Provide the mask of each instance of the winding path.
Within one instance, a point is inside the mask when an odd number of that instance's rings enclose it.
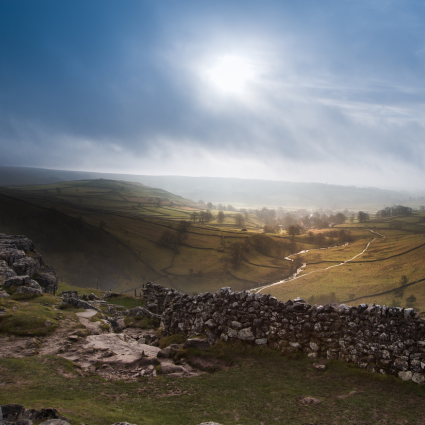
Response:
[[[371,243],[380,238],[385,238],[385,235],[379,233],[370,229],[366,229],[375,234],[379,236],[368,242],[364,250],[358,254],[351,258],[338,264],[327,267],[327,268],[315,270],[300,276],[298,276],[302,271],[304,267],[306,267],[307,263],[303,263],[303,264],[296,272],[292,277],[267,285],[252,289],[251,291],[257,293],[265,289],[270,287],[279,285],[293,280],[302,278],[311,274],[328,270],[332,268],[341,266],[356,259],[358,257],[362,255],[367,251],[371,244]],[[289,257],[308,252],[309,250],[304,250],[285,258],[291,261],[295,261]]]

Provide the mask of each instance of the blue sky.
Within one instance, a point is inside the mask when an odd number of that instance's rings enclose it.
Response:
[[[351,0],[319,1],[264,1],[68,0],[0,0],[0,165],[15,165],[62,169],[161,175],[223,176],[414,189],[425,189],[425,3],[421,1]]]

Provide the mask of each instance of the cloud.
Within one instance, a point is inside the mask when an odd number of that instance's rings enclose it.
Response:
[[[4,1],[0,7],[0,61],[4,65],[0,71],[0,163],[81,170],[162,174],[229,176],[368,185],[411,186],[413,174],[418,182],[424,181],[424,128],[425,92],[422,88],[425,59],[421,18],[425,10],[418,2],[308,1],[301,6],[290,2],[244,2],[244,6],[230,2],[201,3],[164,1],[156,4],[129,0],[123,6],[109,0],[60,2],[40,0],[36,3],[29,1]],[[205,77],[218,59],[231,55],[244,58],[255,71],[242,92],[221,92]]]

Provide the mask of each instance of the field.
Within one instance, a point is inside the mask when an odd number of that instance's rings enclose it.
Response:
[[[350,220],[332,229],[312,229],[294,237],[285,234],[261,234],[263,223],[255,214],[244,214],[245,224],[236,227],[235,212],[226,210],[224,220],[218,224],[218,211],[212,210],[212,218],[208,221],[193,220],[193,213],[199,216],[207,211],[205,206],[161,190],[134,183],[101,179],[2,189],[0,232],[26,234],[32,238],[47,261],[55,265],[62,280],[77,286],[97,286],[101,289],[131,291],[149,280],[190,293],[213,291],[228,285],[234,290],[249,290],[266,286],[261,292],[267,292],[285,301],[300,296],[312,302],[322,303],[336,301],[349,303],[374,302],[389,305],[412,306],[420,310],[425,309],[425,232],[424,212],[415,212],[412,216],[377,219],[372,213],[370,220],[362,223]],[[350,232],[350,242],[343,243],[331,234],[342,229]],[[327,248],[321,248],[315,242],[317,233],[323,233]],[[306,264],[295,279],[289,279],[302,264]],[[182,231],[181,222],[191,221],[191,225]],[[400,290],[400,279],[405,275],[407,281]],[[267,286],[283,280],[279,285]]]
[[[94,280],[101,289],[132,290],[149,280],[187,292],[213,291],[225,286],[230,286],[235,290],[249,289],[287,277],[293,272],[292,262],[284,259],[287,255],[309,246],[308,240],[301,237],[294,241],[279,235],[260,235],[263,224],[254,214],[245,215],[243,226],[236,226],[235,217],[236,212],[226,210],[224,220],[218,224],[218,211],[212,210],[212,220],[203,223],[191,219],[192,214],[205,212],[206,207],[159,189],[150,188],[141,184],[106,180],[83,180],[52,185],[30,186],[1,190],[2,200],[0,207],[0,232],[26,234],[32,239],[47,261],[58,268],[60,279],[77,286],[93,286]],[[174,238],[169,244],[165,243],[160,239],[166,231]],[[181,221],[192,221],[190,227],[180,232]],[[239,245],[240,254],[233,253],[233,245]],[[62,229],[68,229],[68,234],[64,237]],[[70,244],[76,247],[71,251]]]
[[[336,301],[357,304],[362,302],[383,304],[393,306],[409,306],[421,310],[425,310],[425,229],[421,220],[425,217],[424,212],[415,212],[411,217],[397,217],[381,220],[372,217],[369,221],[362,223],[355,222],[344,226],[357,236],[357,240],[346,245],[328,249],[313,249],[306,253],[300,254],[300,261],[306,264],[297,278],[260,290],[284,300],[300,296],[313,302]],[[400,282],[403,275],[408,279],[402,286]]]

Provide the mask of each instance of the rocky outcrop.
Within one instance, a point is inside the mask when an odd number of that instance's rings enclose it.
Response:
[[[68,419],[58,414],[58,410],[51,408],[47,408],[38,410],[25,408],[23,405],[17,404],[8,404],[0,406],[0,424],[4,423],[12,425],[16,424],[23,425],[32,425],[35,420],[38,424],[41,420],[43,424],[69,425]],[[62,422],[49,422],[53,420]]]
[[[34,293],[35,284],[39,285],[41,292],[56,292],[58,283],[58,279],[54,268],[45,264],[40,254],[35,251],[33,242],[24,236],[11,236],[0,234],[0,285],[7,289],[24,286],[32,289],[18,291],[30,294]]]
[[[0,406],[0,425],[33,425],[34,421],[40,425],[70,425],[71,420],[59,415],[56,409],[50,408],[42,409],[38,410],[25,408],[23,405],[17,404],[9,404]],[[119,422],[112,425],[134,425],[127,422]]]
[[[215,293],[206,293],[192,297],[148,282],[144,293],[162,314],[161,325],[165,334],[182,333],[188,335],[195,335],[204,332],[212,343],[220,339],[224,341],[240,340],[261,346],[269,346],[286,353],[303,352],[313,359],[324,356],[330,359],[338,359],[373,372],[396,375],[403,380],[411,380],[419,384],[425,384],[425,321],[415,314],[414,309],[392,308],[384,306],[362,304],[356,307],[343,304],[310,305],[301,298],[282,302],[269,295],[244,292],[233,292],[228,288],[223,288]]]

